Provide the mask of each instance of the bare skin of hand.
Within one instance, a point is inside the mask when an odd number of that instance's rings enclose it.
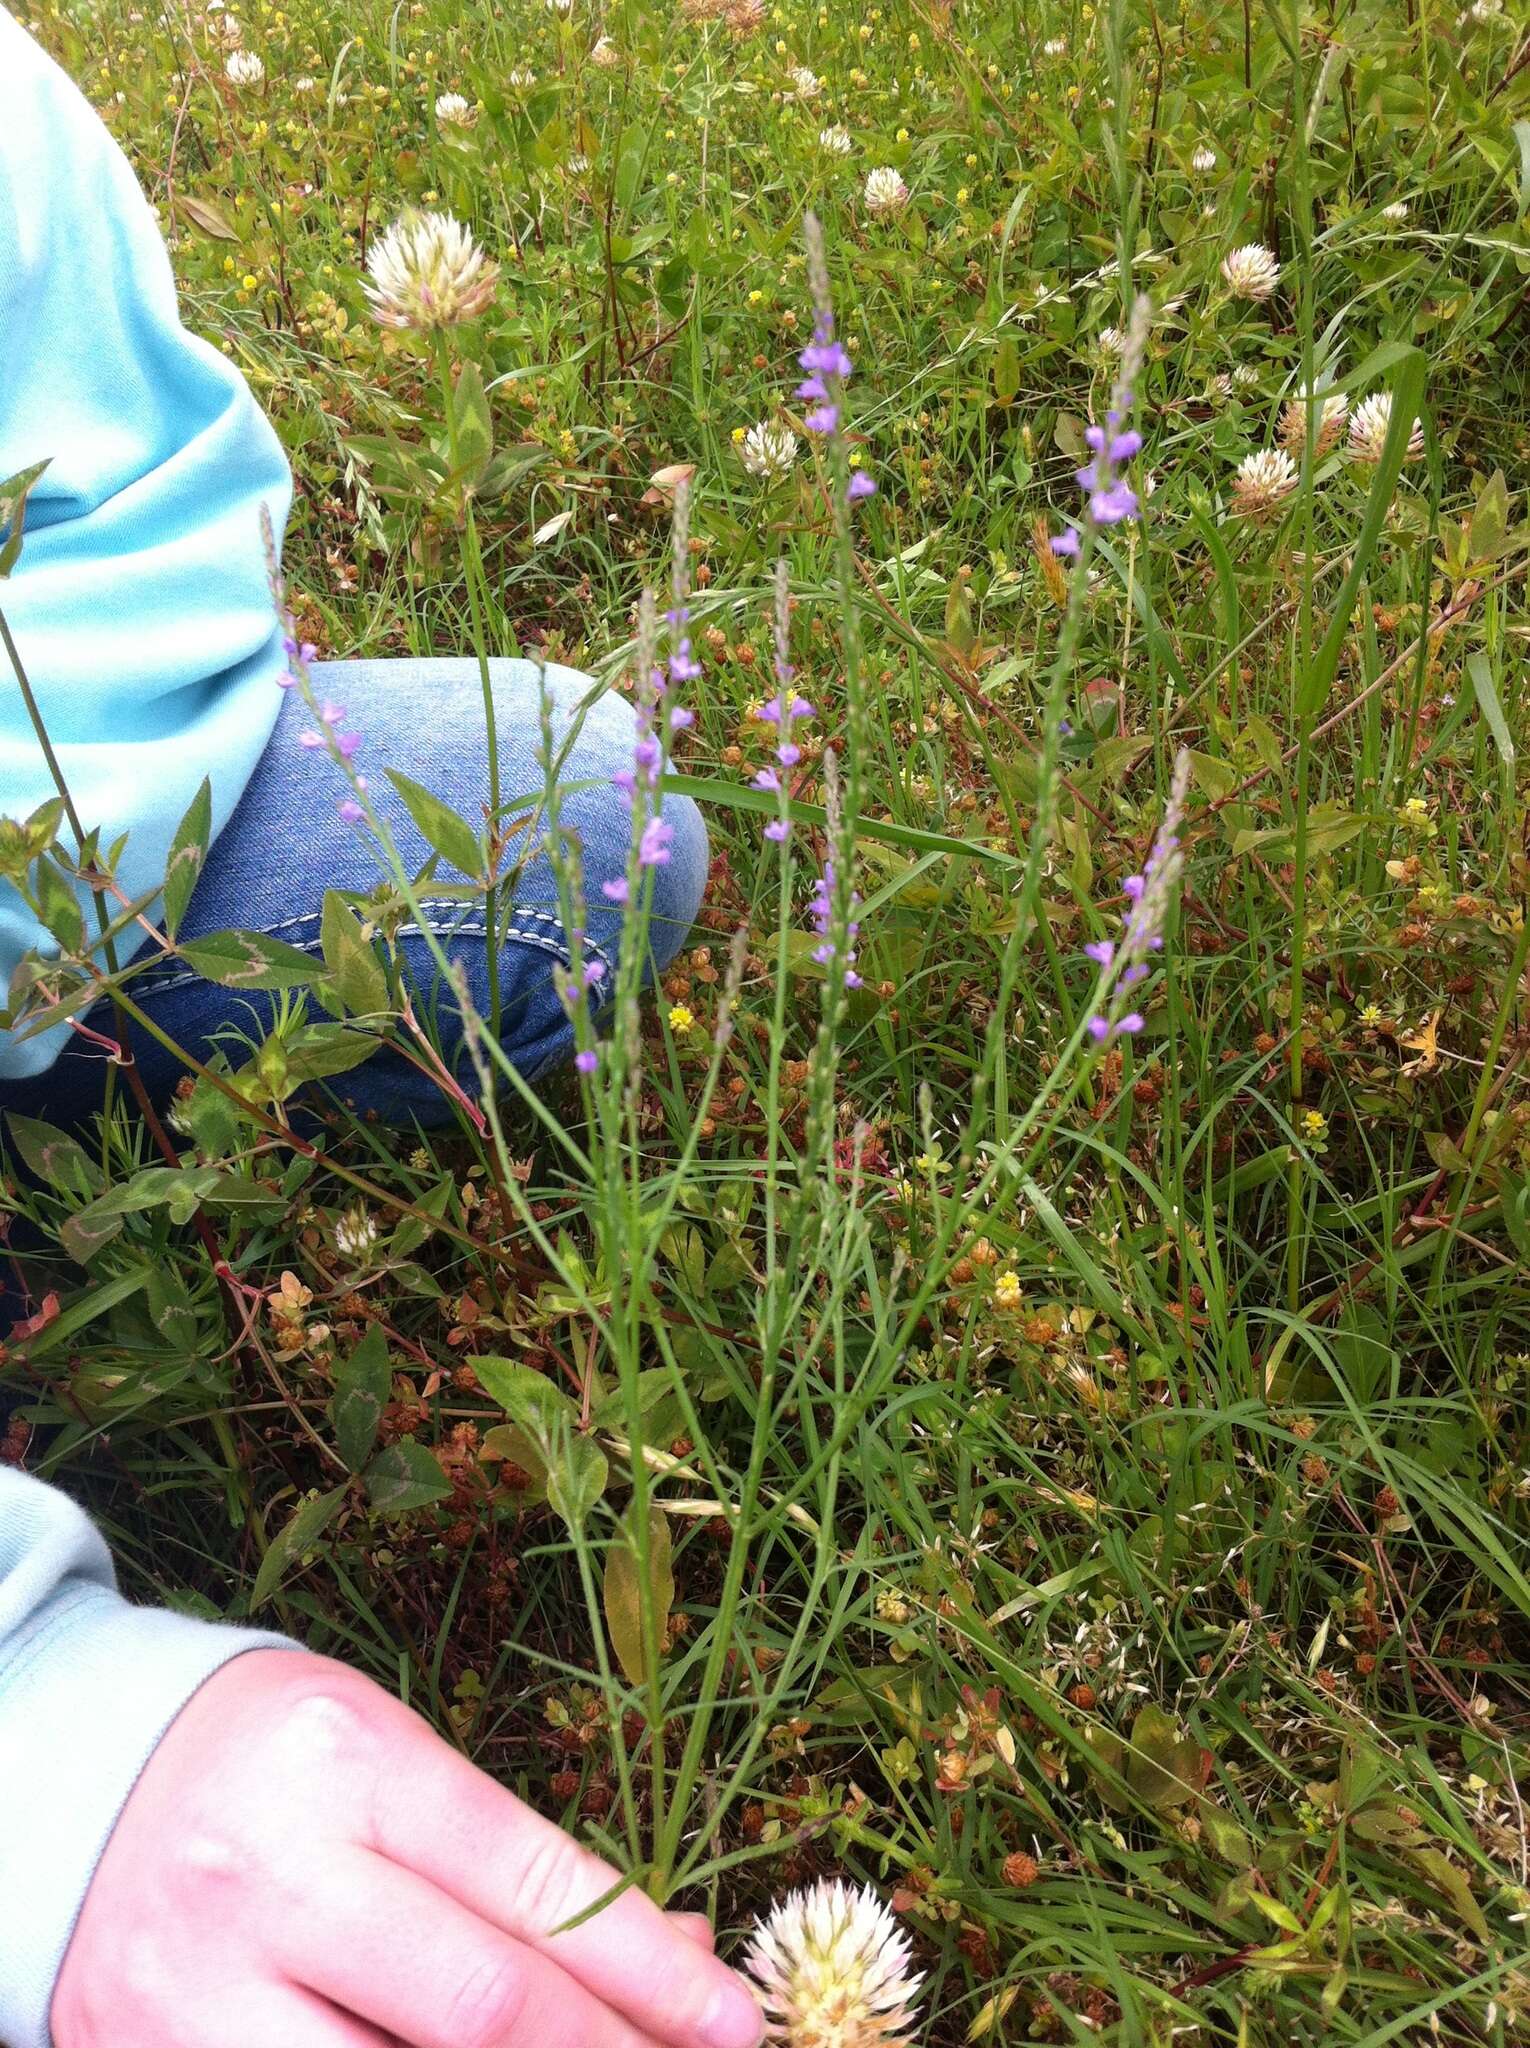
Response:
[[[758,2007],[742,1981],[714,1957],[705,1920],[663,1912],[633,1887],[574,1929],[557,1931],[613,1888],[617,1873],[465,1761],[392,1696],[341,1665],[277,1648],[244,1653],[208,1680],[172,1724],[130,1797],[92,1882],[54,1994],[50,2025],[57,2048],[591,2048],[756,2048],[763,2029]]]

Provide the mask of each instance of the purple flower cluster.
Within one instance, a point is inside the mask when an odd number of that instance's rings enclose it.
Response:
[[[631,767],[622,767],[611,779],[630,804],[639,805],[641,818],[635,862],[639,870],[668,864],[673,829],[657,810],[658,787],[666,764],[669,736],[694,724],[694,713],[670,699],[671,687],[696,680],[703,672],[694,654],[689,633],[690,616],[685,587],[687,526],[684,503],[677,501],[675,529],[676,569],[675,601],[665,615],[670,631],[670,653],[667,667],[650,660],[646,681],[637,703],[638,732]],[[614,904],[627,905],[631,891],[626,876],[602,882],[602,894]]]
[[[1177,830],[1188,784],[1189,756],[1183,752],[1177,761],[1164,815],[1142,872],[1126,877],[1122,892],[1129,906],[1123,917],[1121,939],[1089,942],[1082,950],[1100,969],[1096,1012],[1087,1021],[1089,1036],[1100,1045],[1119,1035],[1134,1035],[1144,1028],[1145,1019],[1139,1011],[1126,1007],[1131,991],[1150,974],[1149,957],[1164,948],[1163,928],[1183,862]]]
[[[814,326],[811,340],[800,352],[797,361],[806,374],[795,390],[797,398],[813,402],[803,421],[808,432],[832,440],[840,432],[844,387],[853,373],[853,359],[837,337],[821,225],[811,213],[805,221],[809,278],[814,307]],[[853,503],[874,495],[877,485],[867,473],[853,469],[846,487],[846,500]]]
[[[788,665],[783,672],[778,667],[778,677],[782,685],[778,692],[761,707],[758,715],[763,722],[776,726],[781,734],[774,758],[781,768],[789,770],[800,762],[802,750],[792,735],[794,721],[809,719],[815,715],[813,705],[789,688],[792,671]],[[766,766],[753,777],[752,786],[760,790],[781,794],[783,786],[777,767]],[[786,818],[779,817],[767,823],[763,830],[766,838],[779,843],[788,839],[790,827]]]
[[[1092,527],[1112,526],[1139,517],[1139,498],[1122,472],[1143,448],[1142,434],[1125,424],[1134,402],[1134,384],[1143,359],[1151,310],[1145,298],[1138,298],[1124,346],[1121,373],[1113,392],[1104,427],[1092,423],[1085,431],[1085,440],[1093,459],[1074,474],[1077,483],[1086,496],[1086,518]],[[1080,528],[1072,523],[1051,540],[1052,551],[1059,556],[1077,557],[1081,547]]]
[[[362,744],[360,731],[344,729],[346,707],[327,700],[319,710],[320,729],[311,729],[299,735],[299,744],[306,749],[331,751],[347,764],[353,761]],[[318,654],[314,644],[298,639],[291,616],[282,610],[281,620],[283,632],[282,643],[288,666],[276,679],[279,687],[288,690],[298,687]],[[360,823],[365,817],[364,808],[353,795],[346,795],[339,804],[339,815],[348,823]],[[355,790],[366,793],[366,778],[358,773],[355,777]]]
[[[836,873],[832,858],[828,858],[814,889],[809,906],[814,928],[822,942],[813,950],[812,959],[827,967],[835,961],[836,949],[829,935],[831,925]],[[856,952],[853,947],[860,927],[853,918],[846,928],[847,943],[844,958],[844,986],[848,989],[860,987],[863,981],[855,969]],[[851,898],[852,911],[859,906],[860,899],[858,893]]]

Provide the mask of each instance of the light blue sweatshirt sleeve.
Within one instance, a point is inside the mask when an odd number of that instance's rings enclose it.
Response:
[[[181,327],[170,262],[153,213],[118,147],[82,94],[0,7],[0,481],[45,458],[51,464],[32,496],[23,555],[0,597],[85,828],[102,827],[102,846],[130,833],[118,876],[133,894],[159,883],[176,826],[204,776],[211,777],[214,832],[226,823],[273,729],[282,659],[262,556],[259,513],[266,503],[280,535],[290,500],[290,476],[278,442],[238,371],[219,350]],[[24,816],[55,794],[5,657],[0,653],[0,815]],[[56,949],[9,886],[0,885],[0,992],[28,948]],[[41,1072],[55,1060],[67,1025],[24,1039],[0,1031],[0,1081]]]
[[[6,1807],[0,1831],[0,2041],[8,2048],[51,2048],[48,2018],[54,1984],[94,1870],[124,1804],[160,1738],[193,1692],[228,1660],[254,1647],[294,1647],[281,1639],[130,1605],[119,1596],[107,1548],[87,1517],[58,1491],[12,1469],[0,1467],[0,1777]]]

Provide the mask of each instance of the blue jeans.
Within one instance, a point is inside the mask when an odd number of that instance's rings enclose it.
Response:
[[[366,893],[386,872],[368,832],[339,818],[342,779],[328,757],[298,744],[313,720],[293,691],[232,819],[213,845],[179,930],[184,939],[230,928],[265,932],[317,956],[325,889]],[[482,691],[475,661],[398,659],[316,664],[315,692],[346,707],[346,724],[362,730],[369,795],[413,875],[431,852],[383,772],[392,766],[425,786],[480,830],[489,791]],[[614,966],[623,913],[603,897],[600,884],[625,872],[630,826],[627,802],[610,786],[612,772],[631,764],[636,724],[627,700],[569,669],[549,668],[562,823],[581,841],[586,902],[586,957]],[[530,840],[512,839],[501,872],[518,868],[510,909],[500,908],[501,1039],[519,1071],[533,1078],[572,1056],[573,1033],[554,985],[554,969],[569,958],[554,879],[544,855],[524,856]],[[258,1038],[280,1000],[257,992],[235,992],[196,978],[174,960],[147,969],[130,984],[135,1002],[175,1041],[203,1060],[221,1037],[234,1065],[245,1055],[228,1026]],[[670,796],[663,807],[673,832],[669,862],[655,870],[649,972],[661,972],[682,945],[700,905],[709,862],[706,828],[694,803]],[[539,667],[529,661],[492,661],[502,800],[508,815],[540,813]],[[400,1054],[387,1048],[329,1084],[341,1099],[385,1122],[440,1124],[450,1113],[440,1089]],[[0,1107],[71,1123],[100,1106],[107,1054],[76,1037],[47,1074],[0,1086]],[[449,1064],[475,1093],[454,998],[417,926],[409,924],[397,941],[418,1016],[433,1028]],[[433,896],[427,883],[421,905],[447,957],[464,965],[474,1007],[488,1017],[489,977],[483,904]],[[131,1046],[153,1099],[164,1102],[185,1069],[154,1040],[137,1034]],[[88,1019],[92,1028],[111,1034],[112,1010],[103,1004]],[[437,869],[438,881],[460,881],[456,871]]]

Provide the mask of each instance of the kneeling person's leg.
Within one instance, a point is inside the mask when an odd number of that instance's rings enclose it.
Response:
[[[631,829],[629,806],[611,778],[632,765],[637,722],[626,700],[575,671],[514,660],[492,661],[503,823],[526,817],[524,836],[510,838],[501,867],[499,974],[502,1043],[520,1071],[532,1078],[572,1055],[573,1032],[556,989],[555,970],[571,958],[554,873],[547,857],[540,744],[543,677],[551,701],[560,824],[580,841],[586,906],[586,955],[613,972],[624,916],[601,886],[625,873]],[[338,815],[345,788],[328,757],[300,743],[312,719],[294,693],[227,828],[213,846],[180,930],[185,938],[228,927],[263,932],[317,954],[325,890],[367,893],[387,872],[367,830]],[[369,796],[412,874],[425,865],[433,851],[384,772],[394,768],[439,797],[478,831],[489,799],[487,740],[478,667],[471,659],[359,661],[316,665],[314,685],[362,735]],[[700,813],[688,799],[669,798],[669,858],[656,869],[648,940],[650,973],[660,973],[680,948],[696,916],[707,874],[707,834]],[[223,1024],[263,1028],[274,1014],[271,999],[209,987],[170,964],[141,978],[140,998],[166,1031],[200,1055]],[[465,971],[471,1000],[485,1018],[491,1012],[485,903],[440,893],[467,878],[438,860],[420,908],[437,945]],[[385,1118],[437,1120],[448,1112],[437,1087],[401,1056],[386,1050],[335,1084],[343,1096]],[[449,1060],[465,1079],[456,999],[422,930],[410,923],[399,934],[400,951],[418,992],[417,1015],[433,1022]]]

